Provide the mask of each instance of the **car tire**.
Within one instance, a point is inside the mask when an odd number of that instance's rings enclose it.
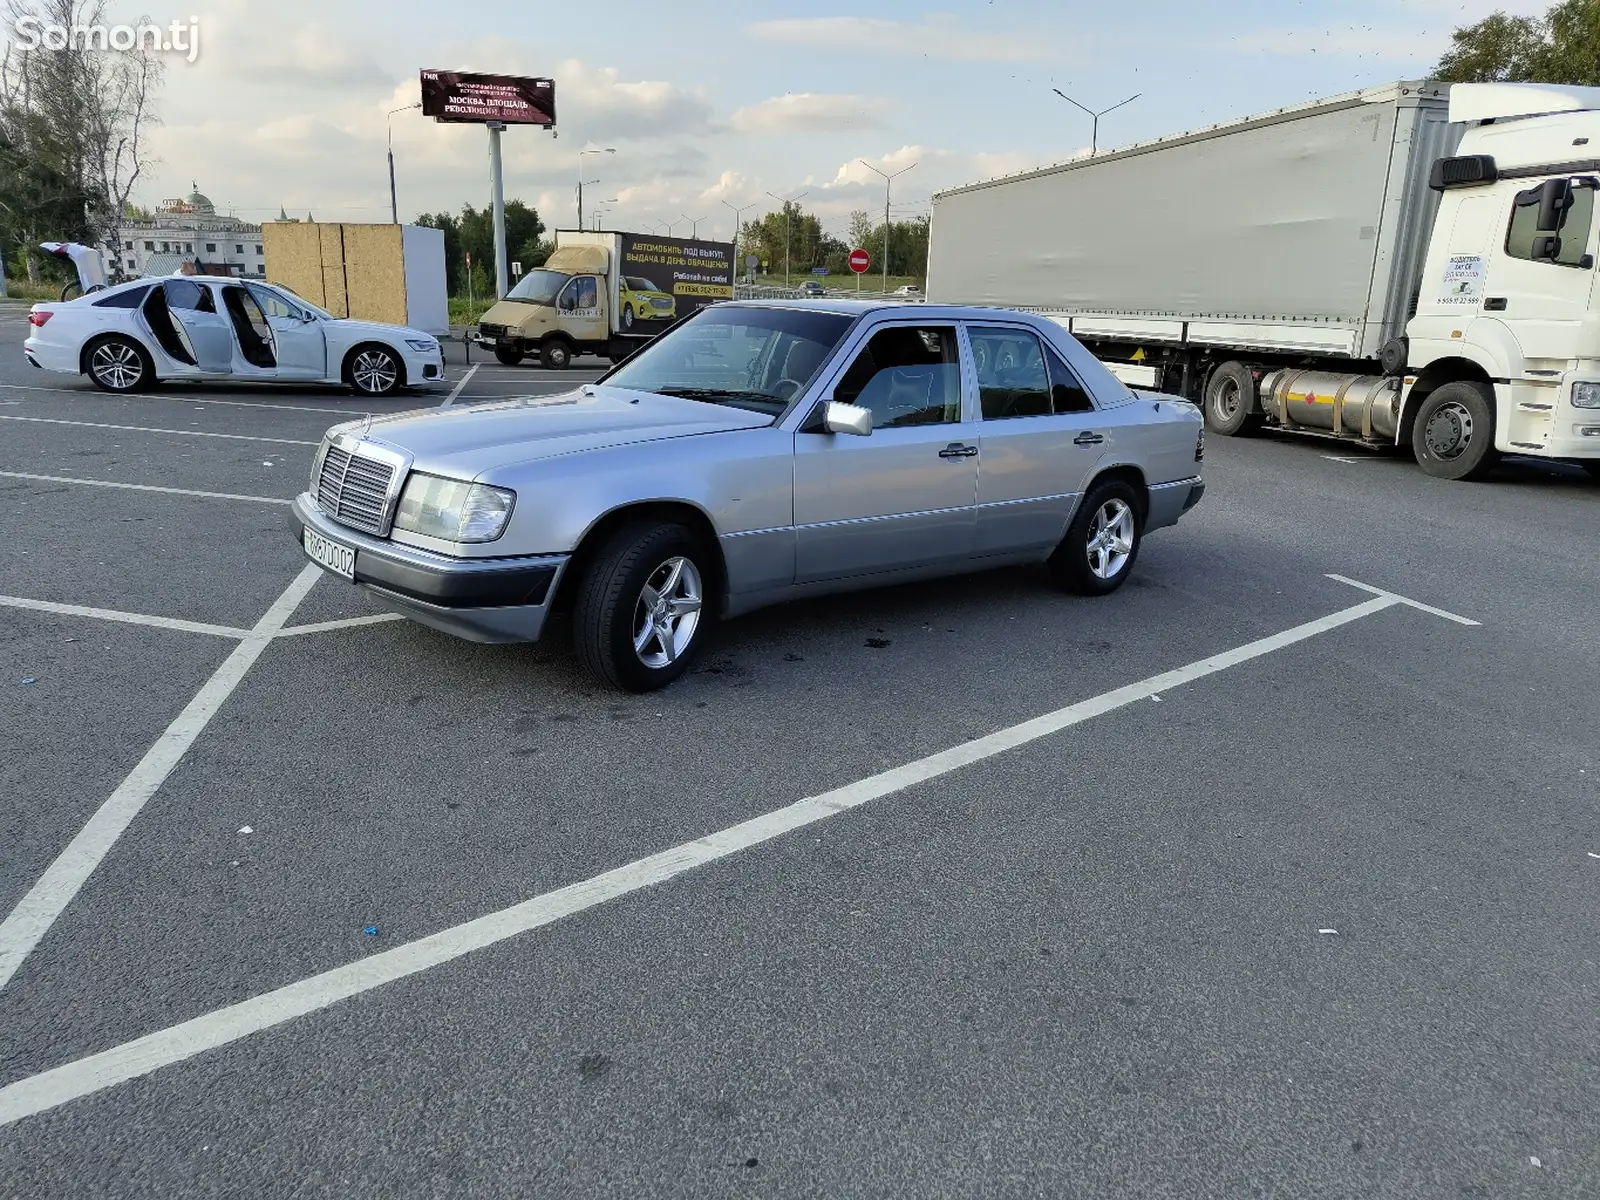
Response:
[[[1122,479],[1109,479],[1092,486],[1077,511],[1065,537],[1047,563],[1052,578],[1061,589],[1083,595],[1105,595],[1119,588],[1133,571],[1142,539],[1143,523],[1141,500],[1134,486]]]
[[[1473,381],[1457,381],[1439,387],[1422,401],[1412,428],[1413,454],[1423,470],[1434,477],[1452,480],[1479,479],[1495,465],[1499,457],[1494,448],[1494,396],[1490,385]]]
[[[98,389],[115,394],[128,394],[147,388],[155,382],[154,362],[148,352],[134,340],[117,334],[98,339],[87,347],[84,354],[85,372]]]
[[[1580,465],[1592,479],[1600,481],[1600,460],[1592,460],[1583,460]]]
[[[543,343],[540,349],[541,366],[550,370],[565,370],[570,366],[572,354],[571,348],[563,339],[553,338]]]
[[[505,366],[512,367],[519,365],[525,357],[523,350],[507,347],[497,346],[493,352],[498,362]]]
[[[1203,409],[1206,427],[1223,436],[1247,436],[1260,428],[1263,416],[1255,407],[1256,379],[1247,366],[1236,361],[1228,361],[1216,368],[1207,381],[1203,398]]]
[[[391,395],[401,387],[404,381],[404,367],[399,355],[389,347],[374,343],[359,345],[347,356],[344,368],[344,381],[357,392],[365,396],[380,397]]]
[[[664,688],[684,673],[703,640],[709,616],[708,581],[713,578],[708,550],[690,529],[678,524],[645,522],[619,529],[602,547],[580,582],[573,613],[573,640],[579,659],[593,678],[622,690],[639,693]]]
[[[622,316],[622,325],[625,330],[631,330],[633,328],[635,317],[631,304],[625,304]]]

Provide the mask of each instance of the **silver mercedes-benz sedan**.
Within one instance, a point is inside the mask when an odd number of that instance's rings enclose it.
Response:
[[[635,692],[662,687],[684,672],[713,619],[804,596],[1030,562],[1042,563],[1061,587],[1084,594],[1109,594],[1132,572],[1144,533],[1172,524],[1201,498],[1202,421],[1198,410],[1180,399],[1132,393],[1058,325],[1031,313],[985,308],[823,300],[719,303],[697,311],[598,380],[565,394],[392,416],[333,427],[316,454],[309,488],[294,503],[295,532],[307,556],[409,618],[476,642],[536,641],[554,608],[570,610],[579,658],[599,679]]]

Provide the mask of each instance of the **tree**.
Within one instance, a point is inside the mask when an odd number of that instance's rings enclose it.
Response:
[[[1562,0],[1540,18],[1511,16],[1501,11],[1452,33],[1452,45],[1433,72],[1433,77],[1446,82],[1537,82],[1600,85],[1600,0]]]
[[[444,233],[447,285],[452,295],[466,295],[465,255],[471,255],[475,271],[482,269],[492,291],[494,275],[494,245],[492,208],[478,209],[464,204],[459,217],[448,213],[422,214],[416,220],[417,225],[440,229]],[[509,262],[521,262],[525,272],[546,262],[554,247],[541,239],[546,227],[534,208],[517,199],[506,202],[506,237]],[[474,293],[483,295],[479,277],[474,275]]]
[[[35,249],[39,240],[74,240],[101,245],[113,239],[134,188],[149,163],[146,135],[155,122],[154,97],[164,73],[158,53],[141,47],[122,51],[77,35],[67,48],[32,47],[21,37],[6,43],[0,57],[0,212],[0,237],[26,250],[30,278],[36,277]],[[23,17],[32,17],[41,27],[58,26],[75,31],[108,25],[104,0],[5,0],[0,20],[17,30]]]
[[[779,210],[767,213],[758,220],[746,222],[738,240],[746,252],[757,254],[772,273],[782,273],[787,260],[793,273],[808,273],[812,266],[822,265],[826,256],[825,238],[820,221],[814,214],[807,213],[796,203],[790,200]]]
[[[849,237],[852,248],[866,248],[869,244],[874,232],[877,227],[871,214],[864,210],[856,210],[851,212],[849,220]]]

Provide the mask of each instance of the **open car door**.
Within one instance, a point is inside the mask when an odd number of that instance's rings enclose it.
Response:
[[[153,327],[164,318],[172,322],[172,331],[192,362],[200,371],[211,374],[232,374],[234,334],[229,320],[218,312],[214,293],[210,288],[185,277],[165,280],[161,288],[165,305],[146,306],[146,315]],[[155,328],[158,340],[166,343],[159,328]]]

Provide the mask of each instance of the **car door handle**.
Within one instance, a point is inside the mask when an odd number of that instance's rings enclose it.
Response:
[[[1490,297],[1485,299],[1483,308],[1488,311],[1506,311],[1508,306],[1507,298],[1503,297]]]
[[[1105,439],[1102,435],[1089,431],[1085,431],[1079,433],[1074,439],[1074,444],[1081,446],[1099,445],[1103,443]]]
[[[955,459],[976,457],[979,452],[977,447],[964,445],[960,443],[953,443],[939,451],[939,457],[947,459]]]

